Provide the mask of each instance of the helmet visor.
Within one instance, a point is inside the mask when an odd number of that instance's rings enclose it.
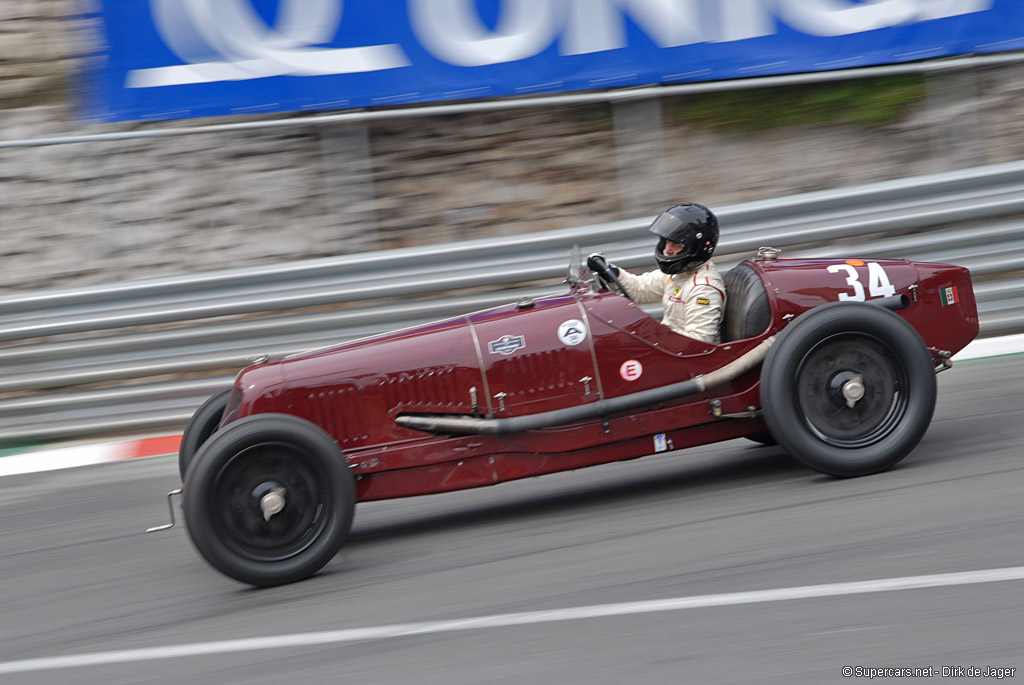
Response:
[[[685,229],[691,222],[680,218],[669,212],[665,212],[658,216],[648,230],[667,240],[678,243],[682,243],[686,232]]]

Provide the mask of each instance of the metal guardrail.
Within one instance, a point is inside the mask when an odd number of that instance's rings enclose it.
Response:
[[[256,355],[280,356],[498,305],[529,295],[559,291],[571,246],[603,251],[623,267],[653,267],[651,240],[645,229],[652,218],[642,219],[516,236],[396,250],[102,286],[0,297],[0,445],[32,444],[52,440],[180,429],[202,399],[229,384],[235,371]],[[984,336],[1023,332],[1024,217],[1024,183],[1024,161],[716,208],[724,229],[715,262],[726,269],[766,244],[785,249],[785,256],[890,256],[961,264],[972,269]]]

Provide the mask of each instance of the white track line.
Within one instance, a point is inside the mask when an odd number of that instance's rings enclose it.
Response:
[[[994,569],[797,587],[597,605],[558,609],[328,631],[219,641],[0,662],[0,674],[6,674],[242,652],[247,651],[290,648],[472,630],[703,608],[940,587],[1018,580],[1024,580],[1024,566]]]

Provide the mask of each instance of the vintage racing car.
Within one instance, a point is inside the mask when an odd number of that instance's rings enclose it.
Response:
[[[978,334],[979,322],[969,271],[963,267],[903,260],[779,259],[777,250],[763,249],[725,274],[727,297],[720,345],[676,335],[628,299],[611,274],[595,275],[582,267],[578,249],[574,250],[566,294],[526,301],[255,365],[241,371],[232,389],[212,397],[196,411],[184,434],[179,456],[185,523],[194,545],[211,565],[236,580],[261,587],[289,583],[313,575],[338,553],[349,531],[357,502],[471,488],[741,437],[775,443],[812,469],[841,478],[871,474],[893,466],[917,445],[929,425],[936,398],[935,374]]]

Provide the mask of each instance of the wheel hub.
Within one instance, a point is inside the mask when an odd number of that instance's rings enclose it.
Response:
[[[283,510],[286,504],[285,494],[286,490],[281,487],[276,487],[266,494],[260,500],[260,507],[265,521],[269,522],[272,517]]]
[[[841,390],[842,394],[846,401],[847,406],[851,409],[855,407],[856,403],[864,397],[866,391],[863,381],[863,377],[859,374],[854,374],[852,378],[843,383]]]
[[[796,390],[804,419],[810,429],[828,444],[849,448],[871,444],[885,434],[903,410],[903,396],[900,392],[901,379],[885,347],[870,339],[842,336],[819,344],[804,356],[797,378]]]
[[[260,483],[250,491],[250,506],[254,508],[253,513],[259,513],[265,522],[269,522],[273,516],[283,511],[287,503],[287,490],[281,482],[275,479],[271,479]]]
[[[328,520],[326,513],[332,505],[329,494],[320,487],[325,477],[304,453],[283,442],[263,442],[251,446],[233,455],[216,475],[215,492],[211,493],[211,501],[215,503],[222,541],[249,559],[265,561],[292,558],[314,542]]]

